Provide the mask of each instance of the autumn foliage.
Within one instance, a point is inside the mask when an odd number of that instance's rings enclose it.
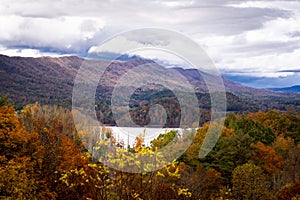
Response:
[[[13,106],[0,98],[0,199],[120,199],[246,199],[299,199],[300,165],[300,115],[295,113],[280,113],[275,111],[252,113],[246,115],[232,114],[228,115],[222,128],[222,133],[217,143],[211,152],[204,158],[199,158],[199,151],[210,123],[206,123],[196,131],[193,142],[184,154],[166,167],[153,172],[135,173],[124,172],[109,168],[94,158],[86,149],[84,137],[79,137],[79,134],[88,134],[83,131],[78,133],[74,126],[71,112],[66,109],[55,106],[42,106],[38,104],[29,105],[20,110],[16,111]],[[162,148],[174,140],[179,141],[177,148],[182,148],[180,141],[182,140],[175,131],[162,134],[152,141],[148,147],[144,145],[144,140],[142,136],[137,137],[135,145],[127,147],[117,141],[112,132],[107,127],[103,137],[107,138],[101,145],[117,144],[120,152],[129,152],[137,154],[150,153]]]

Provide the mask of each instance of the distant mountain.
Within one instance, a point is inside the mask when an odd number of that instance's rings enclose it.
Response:
[[[261,89],[249,87],[241,84],[237,82],[231,81],[231,80],[224,77],[223,76],[223,80],[226,91],[241,97],[246,98],[252,98],[250,99],[256,98],[260,98],[266,96],[280,96],[276,93],[265,89]],[[181,73],[183,76],[187,77],[188,80],[198,88],[196,89],[200,92],[205,92],[206,85],[204,80],[203,79],[199,79],[199,75],[198,70],[194,69],[185,69],[178,67],[176,67],[172,69],[174,69]]]
[[[98,107],[102,117],[107,118],[107,123],[113,123],[109,106],[112,92],[119,79],[133,68],[146,64],[150,64],[154,66],[158,69],[167,69],[153,61],[137,57],[127,57],[126,55],[120,60],[113,61],[105,60],[87,60],[75,56],[61,57],[57,58],[49,57],[32,58],[24,57],[11,57],[0,55],[0,93],[3,95],[8,95],[16,106],[18,108],[30,103],[39,102],[43,104],[55,104],[67,107],[71,107],[74,81],[78,70],[83,63],[88,63],[92,70],[97,70],[97,67],[106,67],[105,72],[100,80],[101,82],[97,89],[95,103]],[[274,109],[284,110],[288,107],[300,108],[300,94],[284,93],[280,93],[268,90],[251,88],[229,80],[230,79],[223,78],[227,94],[227,103],[228,111],[239,112],[243,112]],[[210,99],[204,79],[200,76],[198,71],[194,69],[185,69],[177,67],[168,69],[170,73],[176,72],[182,74],[194,88],[197,94],[200,108],[206,109],[210,109]],[[134,95],[131,104],[133,106],[148,104],[151,100],[151,93],[155,96],[154,100],[170,98],[169,104],[176,103],[170,92],[166,91],[154,92],[161,86],[155,85],[148,86],[149,90],[136,90],[137,95]],[[86,75],[86,80],[99,77],[95,77],[97,71],[92,71]],[[172,84],[178,84],[174,75]],[[135,75],[144,78],[140,73]]]
[[[83,59],[74,56],[57,58],[46,57],[34,58],[12,57],[4,56],[0,55],[0,90],[2,95],[8,95],[17,107],[20,107],[29,103],[33,103],[37,101],[46,104],[57,104],[65,106],[71,103],[71,99],[73,82],[77,72],[83,61]]]
[[[223,76],[229,79],[234,82],[238,82],[242,84],[250,87],[259,88],[280,88],[287,87],[282,85],[285,83],[290,83],[292,87],[294,85],[299,85],[299,76],[295,73],[291,75],[282,77],[275,77],[253,76],[249,74],[245,73],[239,74],[227,72],[225,71],[223,74]],[[285,70],[287,71],[281,71],[284,72],[289,72],[289,70]],[[297,71],[296,69],[295,72]]]
[[[295,86],[280,88],[268,88],[269,90],[279,92],[289,92],[296,93],[300,93],[300,85],[295,85]]]

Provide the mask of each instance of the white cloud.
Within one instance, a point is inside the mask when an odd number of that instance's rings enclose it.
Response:
[[[40,50],[32,49],[9,49],[1,48],[0,50],[0,54],[13,56],[30,57],[38,57],[45,56],[56,57],[61,56],[56,53],[42,52],[38,51]]]
[[[0,41],[3,45],[12,46],[25,46],[35,48],[55,48],[64,50],[72,47],[77,42],[81,40],[87,40],[92,38],[97,32],[103,28],[105,24],[103,20],[98,18],[85,17],[69,16],[54,18],[37,18],[16,16],[14,15],[4,16],[0,16],[1,31],[0,36]]]
[[[245,74],[245,72],[249,75],[259,77],[278,77],[293,76],[293,73],[282,73],[276,72],[281,70],[296,69],[300,69],[300,64],[299,60],[300,54],[300,22],[300,12],[296,10],[293,10],[292,15],[285,17],[280,17],[266,21],[263,23],[261,28],[242,32],[243,33],[228,36],[226,35],[210,35],[197,40],[199,43],[203,44],[209,55],[212,57],[219,69],[223,71],[234,71],[241,74]],[[287,5],[281,9],[292,9],[292,4],[295,8],[300,7],[300,2],[289,2],[262,2],[248,2],[235,5],[236,7],[247,8],[252,7],[267,8],[278,8],[283,4]]]
[[[235,7],[240,8],[272,8],[286,10],[294,11],[300,9],[300,5],[298,1],[287,1],[289,0],[281,1],[271,1],[266,0],[262,1],[249,1],[241,2],[233,4],[228,4],[227,6]]]
[[[169,7],[184,7],[191,6],[196,2],[194,1],[190,1],[187,0],[183,1],[160,1],[161,4],[166,6]]]
[[[300,55],[300,1],[273,1],[269,0],[255,1],[229,0],[215,0],[207,1],[179,0],[155,1],[141,0],[105,0],[101,1],[95,0],[46,0],[40,1],[26,0],[2,0],[0,6],[0,43],[4,48],[0,52],[11,55],[43,55],[50,51],[50,55],[56,54],[76,53],[80,54],[86,53],[90,47],[95,46],[111,37],[116,33],[138,28],[153,27],[172,29],[184,33],[200,44],[208,53],[216,64],[221,70],[246,71],[254,76],[263,76],[276,77],[292,75],[277,72],[278,70],[299,69],[300,65],[298,59]],[[143,54],[153,57],[158,57],[150,52]],[[176,61],[172,57],[164,55],[169,60]]]

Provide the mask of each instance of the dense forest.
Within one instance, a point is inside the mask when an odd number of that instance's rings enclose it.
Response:
[[[281,112],[274,110],[264,112],[260,111],[246,114],[230,114],[226,117],[221,136],[212,151],[205,158],[199,158],[199,152],[209,125],[209,121],[197,129],[193,142],[183,155],[166,167],[156,171],[145,173],[129,173],[109,168],[91,156],[78,132],[74,126],[71,111],[55,105],[41,105],[37,103],[26,106],[20,110],[16,110],[6,97],[0,97],[0,199],[122,199],[250,199],[264,199],[295,200],[300,198],[300,114],[292,110]],[[175,138],[182,139],[174,130],[160,135],[146,147],[141,136],[137,137],[134,146],[124,147],[118,143],[108,127],[101,131],[105,136],[104,145],[116,144],[123,151],[129,151],[137,154],[150,153],[163,147]]]
[[[111,125],[115,124],[111,111],[110,106],[111,95],[119,80],[122,77],[128,72],[132,70],[137,70],[144,65],[148,64],[164,69],[164,67],[159,65],[153,61],[141,58],[136,58],[132,60],[122,61],[92,60],[90,64],[84,59],[79,57],[73,56],[60,57],[56,58],[50,57],[30,58],[26,57],[9,57],[4,55],[0,55],[0,91],[1,95],[8,95],[13,102],[16,109],[22,109],[25,105],[35,103],[36,101],[44,105],[59,105],[68,108],[72,107],[72,94],[74,86],[74,81],[78,71],[83,63],[98,67],[91,68],[86,77],[94,77],[97,71],[94,70],[99,67],[108,66],[101,77],[97,77],[99,84],[96,91],[95,98],[96,109],[99,120]],[[258,89],[244,86],[240,84],[229,80],[223,77],[223,80],[226,91],[227,101],[227,109],[231,112],[256,112],[260,110],[265,111],[272,109],[285,111],[291,108],[300,111],[300,93],[294,93],[274,92],[263,89]],[[160,103],[167,109],[172,109],[170,105],[178,103],[169,89],[157,85],[146,85],[137,89],[131,97],[129,102],[133,113],[133,118],[139,115],[143,109],[147,109],[151,103]],[[175,76],[182,75],[189,82],[194,89],[198,99],[201,112],[209,113],[210,107],[210,95],[202,75],[196,69],[185,69],[178,67],[169,69]],[[176,126],[176,120],[174,120],[178,114],[176,111],[172,114],[170,110],[168,124],[170,126]],[[149,80],[148,74],[140,73],[135,78]],[[199,122],[201,126],[211,118],[207,115],[203,120]],[[140,119],[139,124],[147,123],[147,115],[144,120]],[[179,82],[174,81],[170,79],[171,83],[175,85]],[[129,91],[129,85],[124,91]],[[190,91],[186,89],[182,91]]]

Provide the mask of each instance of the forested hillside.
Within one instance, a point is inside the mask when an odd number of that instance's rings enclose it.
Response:
[[[199,159],[199,150],[209,126],[208,122],[197,130],[193,143],[184,154],[167,167],[154,172],[134,174],[115,170],[107,167],[93,158],[86,149],[84,142],[74,127],[71,111],[61,107],[55,106],[42,106],[38,103],[25,106],[22,110],[16,111],[11,103],[5,98],[1,97],[0,102],[0,199],[132,199],[278,199],[283,200],[300,198],[300,114],[292,111],[283,113],[273,110],[266,112],[256,112],[245,115],[239,114],[231,114],[227,116],[222,131],[222,135],[214,148],[205,158]],[[180,141],[180,136],[173,131],[159,136],[151,142],[149,147],[143,146],[143,137],[137,137],[134,146],[123,147],[107,127],[102,133],[106,135],[103,145],[109,146],[113,144],[122,151],[130,151],[138,155],[147,152],[152,152],[163,147],[176,137]],[[123,161],[119,161],[120,166]]]
[[[70,109],[72,105],[72,95],[74,84],[74,80],[78,71],[85,59],[74,56],[54,58],[48,57],[33,58],[17,57],[11,57],[0,55],[0,94],[5,95],[9,95],[10,99],[14,104],[17,110],[21,109],[28,104],[38,102],[43,105],[58,105]],[[223,78],[224,85],[226,90],[227,104],[227,111],[237,113],[256,112],[260,110],[267,111],[273,109],[284,111],[291,109],[300,111],[300,94],[277,93],[266,90],[247,87]],[[120,61],[94,60],[92,69],[87,76],[87,78],[95,76],[97,67],[102,66],[108,66],[101,77],[96,77],[99,82],[95,96],[95,107],[99,121],[110,126],[115,124],[115,120],[112,114],[111,105],[112,92],[121,77],[131,70],[143,65],[149,63],[159,69],[165,68],[157,64],[154,61],[140,58],[127,61]],[[152,104],[160,104],[165,108],[168,115],[167,127],[178,127],[178,120],[176,121],[180,112],[178,100],[171,91],[156,84],[153,85],[139,86],[131,96],[129,104],[132,117],[137,124],[143,125],[149,123],[149,115],[147,114]],[[180,74],[185,77],[194,89],[198,100],[200,111],[203,116],[198,123],[201,125],[210,120],[210,115],[211,101],[205,81],[196,69],[185,69],[177,67],[168,69],[171,74]],[[172,85],[178,85],[177,80],[170,77]],[[144,75],[139,72],[136,76],[142,79]],[[195,112],[189,115],[200,115],[195,111],[198,109],[194,108]],[[129,90],[130,85],[126,85],[125,91]]]

